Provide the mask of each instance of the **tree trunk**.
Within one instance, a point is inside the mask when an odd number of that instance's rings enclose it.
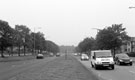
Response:
[[[1,48],[1,57],[4,58],[5,57],[3,53],[4,53],[4,50],[2,46]]]
[[[114,47],[113,52],[113,56],[115,59],[116,50]]]
[[[26,54],[26,48],[24,44],[24,57]]]
[[[13,46],[11,46],[11,56],[13,56]]]
[[[34,48],[32,48],[32,52],[31,52],[33,56],[34,54]]]
[[[18,47],[18,56],[20,56],[20,44]]]

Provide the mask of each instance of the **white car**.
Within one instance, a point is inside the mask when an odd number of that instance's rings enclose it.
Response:
[[[35,57],[38,59],[43,59],[44,57],[44,55],[43,54],[39,54]]]
[[[77,56],[79,54],[75,53],[74,52],[74,56]]]
[[[87,54],[81,54],[81,60],[89,60],[89,58]]]
[[[113,56],[111,52],[111,50],[94,50],[96,51],[91,51],[91,61],[90,59],[91,63],[91,66],[95,68],[96,69],[103,67],[112,67],[110,68],[114,69],[114,61]]]

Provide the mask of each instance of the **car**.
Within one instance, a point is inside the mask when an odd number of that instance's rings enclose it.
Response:
[[[38,59],[43,59],[44,57],[44,55],[40,53],[41,54],[39,54],[35,57]]]
[[[97,68],[111,67],[111,68],[113,71],[115,67],[114,64],[114,59],[112,55],[111,50],[93,50],[95,51],[91,51],[91,61],[90,59],[92,68],[99,69]]]
[[[60,55],[60,53],[58,53],[57,52],[56,57],[59,57]]]
[[[51,52],[50,54],[49,52],[49,56],[52,57],[55,55]]]
[[[89,59],[88,55],[83,53],[82,55],[81,53],[81,60],[89,60]]]
[[[128,64],[132,66],[132,59],[130,59],[130,57],[125,53],[119,53],[121,54],[116,54],[115,57],[115,63],[118,65],[125,65],[123,64],[127,65]]]
[[[74,56],[77,56],[79,54],[75,53],[74,52]]]

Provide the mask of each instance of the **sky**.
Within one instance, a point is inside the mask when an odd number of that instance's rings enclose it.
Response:
[[[73,45],[77,46],[80,41],[87,37],[95,37],[97,33],[96,29],[92,29],[95,28],[102,29],[113,24],[123,24],[123,27],[126,28],[126,31],[129,36],[135,37],[135,12],[135,8],[129,9],[130,6],[134,7],[135,5],[135,0],[0,0],[0,19],[8,22],[10,26],[14,28],[17,24],[21,25],[25,25],[31,29],[33,32],[35,27],[35,32],[39,31],[44,33],[47,40],[50,40],[54,42],[59,45]]]

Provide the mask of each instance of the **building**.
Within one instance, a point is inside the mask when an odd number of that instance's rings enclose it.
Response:
[[[131,52],[135,52],[135,37],[131,37],[131,40],[127,42],[127,52],[130,53]]]
[[[127,41],[123,41],[123,45],[121,47],[121,51],[122,53],[126,53],[135,52],[135,37],[131,37],[131,39]]]

